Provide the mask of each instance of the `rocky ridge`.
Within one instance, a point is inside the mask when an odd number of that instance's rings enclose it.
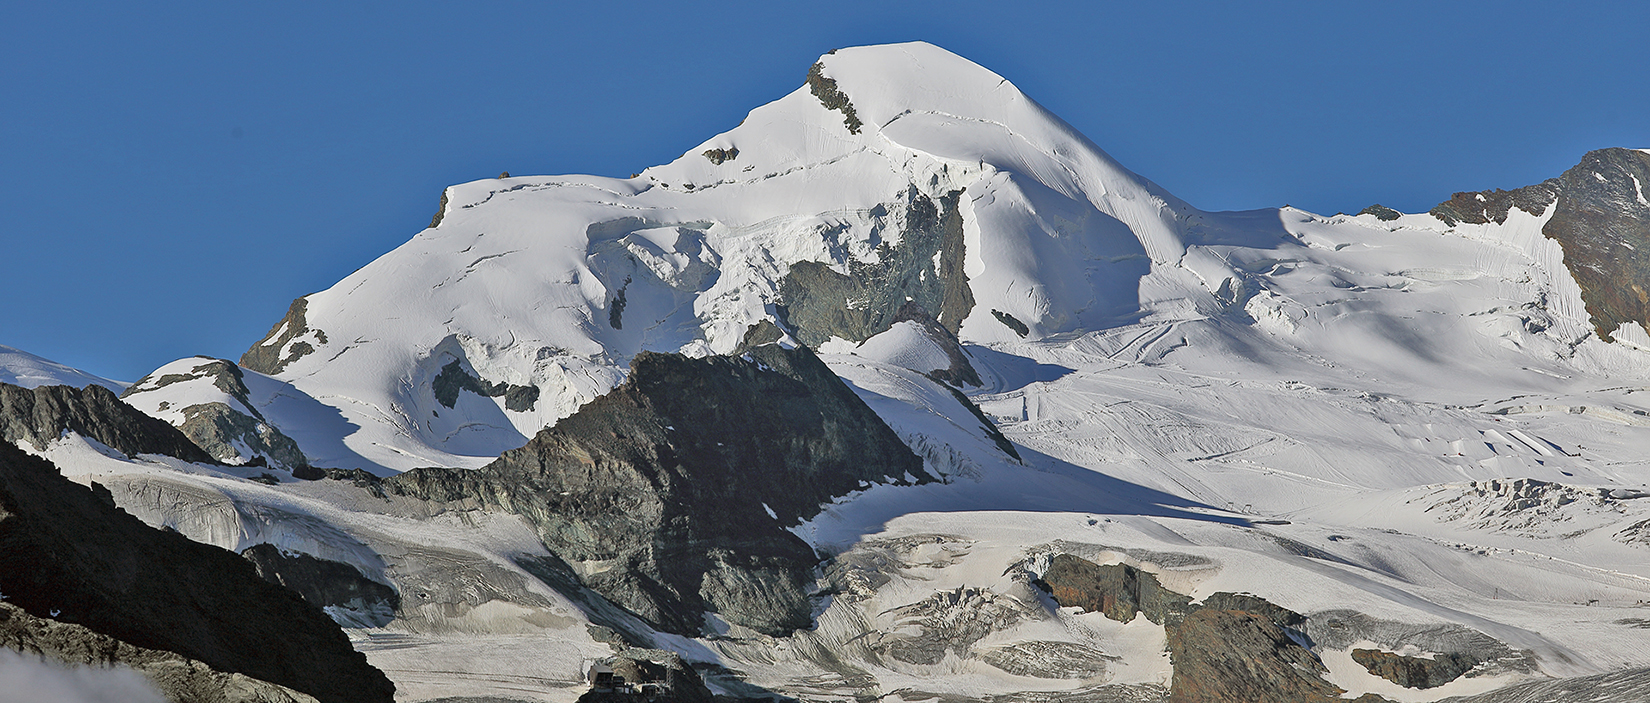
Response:
[[[395,686],[353,649],[348,639],[327,616],[293,592],[261,580],[250,563],[229,552],[150,527],[109,504],[90,489],[65,479],[51,463],[24,453],[7,442],[0,442],[0,552],[7,556],[0,572],[0,589],[7,601],[33,616],[72,623],[143,649],[169,651],[226,673],[238,674],[294,689],[324,701],[390,701]]]
[[[163,373],[170,365],[139,380],[121,394],[121,398],[142,405],[135,397],[181,383],[206,382],[228,402],[210,401],[188,404],[180,408],[170,408],[170,403],[162,401],[159,412],[174,409],[182,415],[177,427],[196,444],[220,462],[231,464],[265,465],[290,471],[308,466],[308,460],[296,443],[266,418],[251,400],[242,368],[228,360],[198,357],[186,373]]]
[[[131,456],[142,454],[161,454],[192,462],[214,463],[213,459],[181,432],[167,423],[147,415],[120,401],[113,392],[99,385],[90,385],[82,389],[65,386],[43,386],[31,389],[0,383],[0,438],[9,443],[26,442],[37,450],[43,450],[66,432],[71,432]]]
[[[0,602],[0,647],[71,665],[100,667],[127,666],[144,676],[166,698],[177,703],[315,703],[316,698],[288,688],[237,673],[224,673],[198,661],[168,651],[140,648],[80,625],[38,617],[12,605]]]
[[[716,612],[725,622],[778,636],[810,625],[815,553],[785,527],[815,515],[825,503],[875,483],[913,483],[931,480],[919,460],[870,409],[806,348],[756,345],[738,355],[695,359],[677,355],[644,353],[634,358],[627,382],[480,470],[416,469],[382,481],[386,492],[445,503],[449,508],[494,510],[519,514],[533,523],[546,547],[588,588],[666,631],[697,636],[706,626],[705,612]]]
[[[1536,216],[1552,211],[1541,232],[1562,245],[1565,265],[1580,286],[1587,311],[1600,338],[1610,342],[1621,324],[1633,324],[1650,330],[1650,199],[1645,190],[1650,181],[1650,153],[1636,149],[1610,148],[1588,152],[1579,163],[1556,178],[1510,191],[1461,192],[1432,209],[1430,213],[1448,225],[1504,223],[1513,207]]]

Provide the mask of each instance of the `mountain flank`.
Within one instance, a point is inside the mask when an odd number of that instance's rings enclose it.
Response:
[[[418,468],[383,480],[384,491],[464,507],[521,514],[535,526],[545,546],[591,589],[665,631],[696,636],[706,628],[705,612],[716,612],[725,622],[778,636],[811,625],[812,569],[819,559],[808,545],[785,528],[817,514],[825,503],[878,483],[910,484],[934,480],[894,432],[809,350],[766,343],[735,355],[700,358],[645,352],[635,356],[626,382],[480,470]]]

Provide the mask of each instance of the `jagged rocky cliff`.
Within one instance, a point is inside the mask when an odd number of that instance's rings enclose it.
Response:
[[[120,401],[113,392],[99,385],[89,385],[82,389],[65,386],[44,386],[31,389],[0,383],[0,438],[12,443],[25,442],[40,451],[66,432],[73,432],[131,456],[148,453],[172,456],[186,461],[213,462],[210,457],[178,430],[165,422],[149,416]]]
[[[391,701],[394,685],[353,649],[347,637],[327,616],[293,592],[260,579],[250,563],[229,552],[152,528],[102,500],[88,488],[65,479],[51,463],[24,453],[7,442],[0,442],[0,554],[6,555],[0,571],[0,590],[8,602],[33,616],[72,623],[141,649],[168,651],[218,670],[285,686],[325,702]]]
[[[916,483],[931,480],[918,457],[807,348],[765,344],[734,355],[695,359],[679,355],[644,353],[634,359],[627,382],[480,470],[416,469],[384,480],[385,491],[467,508],[506,511],[528,518],[552,553],[567,564],[587,587],[665,630],[694,636],[705,630],[707,610],[734,625],[778,636],[810,624],[815,554],[808,544],[784,529],[818,513],[823,504],[876,483]]]

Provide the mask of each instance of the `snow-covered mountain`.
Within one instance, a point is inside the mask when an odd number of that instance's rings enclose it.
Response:
[[[928,44],[845,49],[821,58],[806,84],[672,162],[625,180],[581,176],[490,179],[447,188],[436,225],[329,289],[303,298],[242,360],[247,367],[290,383],[361,428],[344,440],[354,455],[313,455],[324,466],[370,460],[369,470],[483,463],[619,383],[629,358],[640,350],[726,354],[758,321],[781,320],[812,346],[836,338],[856,343],[887,328],[908,298],[966,341],[984,343],[1106,328],[1152,316],[1216,311],[1238,276],[1215,257],[1188,253],[1185,234],[1192,208],[1129,171],[996,74]],[[281,424],[279,405],[266,410]]]
[[[48,385],[63,385],[81,388],[91,384],[101,385],[117,393],[122,392],[129,384],[100,377],[38,356],[12,347],[0,345],[0,382],[30,388]]]
[[[1253,593],[1336,690],[1408,702],[1474,695],[1542,677],[1609,676],[1626,701],[1649,691],[1650,514],[1649,285],[1638,251],[1650,251],[1650,152],[1605,148],[1556,179],[1521,190],[1458,194],[1431,212],[1322,216],[1291,208],[1204,213],[1128,170],[996,74],[934,46],[916,43],[846,49],[821,57],[797,89],[675,160],[626,179],[574,176],[497,178],[448,187],[432,227],[325,291],[303,297],[235,364],[197,357],[170,363],[126,390],[125,401],[180,428],[227,467],[113,453],[73,435],[40,452],[144,519],[238,552],[265,543],[347,565],[401,594],[392,621],[336,615],[411,700],[468,694],[571,701],[581,666],[616,642],[678,650],[723,694],[807,698],[1162,700],[1195,643],[1192,610],[1119,621],[1038,589],[1059,554],[1135,569],[1126,579],[1213,607]],[[817,509],[780,505],[757,462],[716,492],[766,544],[790,543],[780,529],[829,557],[814,578],[812,628],[747,627],[729,606],[659,619],[647,609],[758,596],[762,562],[748,545],[711,544],[703,583],[646,584],[674,513],[660,512],[693,476],[663,472],[635,505],[652,529],[603,554],[588,526],[617,513],[593,477],[661,447],[742,456],[751,425],[719,427],[683,410],[741,401],[713,394],[672,405],[670,388],[624,386],[641,351],[715,357],[684,376],[772,380],[765,344],[812,349],[922,462],[924,480],[866,480]],[[1463,668],[1423,689],[1404,673],[1449,661]],[[543,430],[573,416],[590,441]],[[792,570],[779,594],[792,597],[804,579]]]

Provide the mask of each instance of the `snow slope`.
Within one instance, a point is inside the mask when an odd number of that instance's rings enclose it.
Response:
[[[0,345],[0,382],[31,388],[50,385],[65,385],[81,388],[94,383],[108,388],[116,393],[122,392],[129,384],[100,377],[8,346]]]

